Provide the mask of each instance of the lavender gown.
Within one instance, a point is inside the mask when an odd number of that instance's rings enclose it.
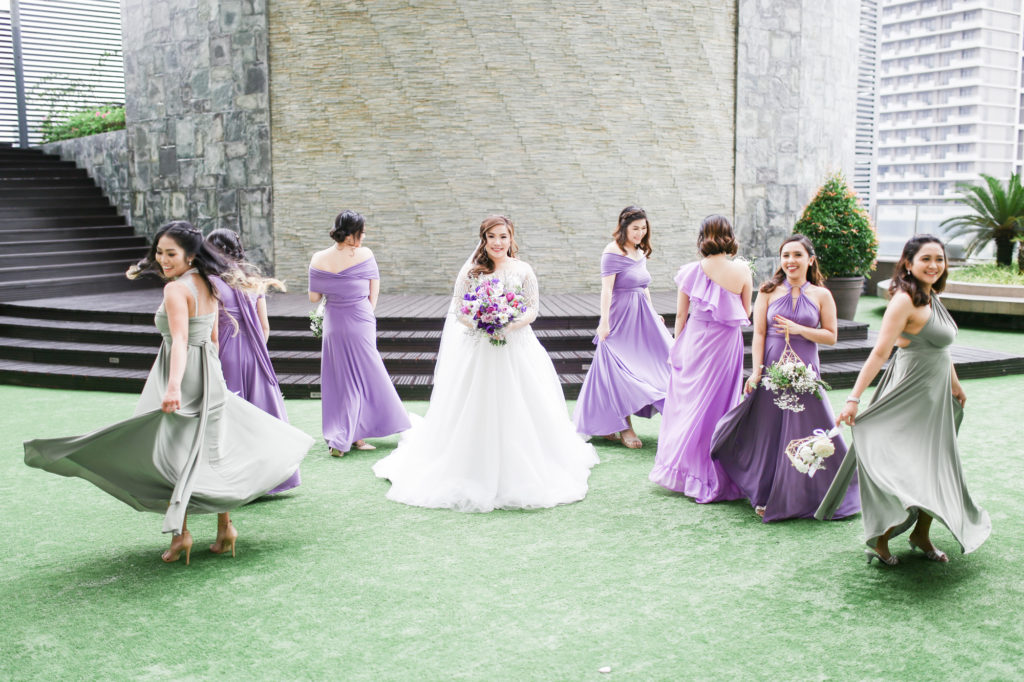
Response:
[[[280,386],[270,359],[258,314],[254,295],[234,289],[219,278],[214,277],[210,279],[216,288],[220,302],[218,326],[219,344],[219,355],[225,381],[228,389],[267,413],[283,421],[288,422]],[[300,473],[298,469],[282,484],[267,494],[273,494],[296,488],[300,483]]]
[[[376,348],[376,319],[368,298],[371,279],[380,279],[376,260],[372,258],[335,273],[309,268],[309,290],[326,296],[324,320],[321,371],[322,417],[323,435],[329,446],[343,452],[350,450],[353,442],[364,438],[383,437],[408,429],[410,422]]]
[[[646,267],[646,257],[639,260],[615,253],[604,253],[601,260],[602,276],[615,275],[609,317],[610,333],[603,342],[595,337],[596,348],[593,360],[583,384],[574,412],[576,432],[586,435],[611,434],[628,428],[627,416],[649,417],[656,411],[662,411],[669,379],[669,368],[666,362],[672,341],[671,336],[657,316],[645,293],[651,279]]]
[[[772,393],[761,386],[748,395],[719,422],[712,441],[711,454],[754,506],[764,506],[763,522],[795,518],[812,518],[838,471],[848,449],[841,436],[834,437],[835,453],[825,460],[826,467],[810,477],[797,471],[790,463],[784,451],[790,440],[811,436],[815,429],[830,430],[835,423],[834,412],[822,391],[818,397],[802,396],[801,403],[805,409],[801,413],[783,410],[774,404]],[[820,312],[816,304],[800,289],[794,302],[788,281],[782,284],[790,294],[770,303],[767,309],[768,328],[765,342],[764,365],[768,366],[778,360],[785,347],[785,337],[770,324],[776,314],[801,325],[817,328],[820,322]],[[798,335],[791,335],[790,345],[803,362],[821,373],[817,344]],[[841,518],[858,512],[860,508],[857,486],[854,481],[837,510],[834,517]]]
[[[681,267],[675,279],[677,286],[690,297],[689,318],[681,335],[674,341],[669,358],[672,367],[667,397],[665,401],[656,457],[649,479],[665,488],[683,493],[701,503],[743,498],[743,493],[710,456],[711,437],[720,418],[738,402],[742,380],[743,346],[741,327],[750,324],[739,296],[724,289],[707,277],[698,261]]]

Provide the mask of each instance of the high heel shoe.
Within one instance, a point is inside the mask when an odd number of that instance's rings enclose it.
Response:
[[[929,560],[944,563],[949,561],[948,556],[933,545],[933,550],[926,550],[922,547],[918,545],[912,540],[908,538],[909,547],[913,550],[919,550],[923,552]]]
[[[343,452],[336,448],[331,447],[329,450],[330,456],[340,458],[348,453]]]
[[[353,447],[358,450],[364,451],[368,451],[375,450],[376,447],[362,440],[358,440],[353,443]]]
[[[225,554],[230,549],[232,558],[235,556],[235,551],[236,541],[238,537],[238,533],[233,524],[229,523],[223,537],[219,531],[215,543],[210,545],[210,552],[217,554]]]
[[[867,562],[869,566],[872,561],[876,559],[881,563],[891,566],[897,565],[899,562],[896,556],[891,554],[888,558],[883,557],[876,551],[872,549],[866,549],[865,553],[867,556]]]
[[[193,539],[189,531],[186,530],[180,535],[175,536],[169,549],[162,553],[161,558],[165,563],[172,563],[179,560],[181,552],[185,551],[186,565],[190,564],[190,552],[193,545]],[[177,547],[174,545],[180,537]]]

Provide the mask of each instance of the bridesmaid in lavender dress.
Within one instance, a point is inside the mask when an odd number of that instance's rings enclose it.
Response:
[[[219,355],[226,384],[229,390],[278,419],[288,422],[281,389],[269,356],[267,341],[270,331],[265,295],[252,293],[233,288],[217,276],[210,279],[217,290],[219,301]],[[216,229],[207,236],[207,241],[221,251],[237,268],[248,268],[243,247],[237,233],[227,229]],[[292,489],[300,485],[300,473],[298,468],[286,481],[267,494],[273,494]],[[270,284],[280,286],[278,280],[267,280]]]
[[[811,477],[796,471],[784,453],[789,441],[810,436],[815,429],[829,430],[836,418],[823,391],[816,396],[800,396],[801,412],[783,410],[774,404],[774,395],[760,384],[763,366],[769,366],[780,358],[785,347],[785,335],[788,329],[790,346],[803,362],[820,374],[818,344],[834,344],[838,333],[835,303],[829,291],[821,286],[823,280],[817,265],[813,244],[804,235],[794,234],[784,241],[780,249],[781,265],[771,280],[762,285],[754,310],[754,334],[752,346],[753,371],[743,388],[747,396],[718,423],[710,454],[742,490],[764,522],[795,518],[812,518],[846,455],[846,446],[841,436],[834,437],[835,454],[824,461],[826,467]],[[857,487],[854,483],[847,492],[835,515],[839,519],[854,514],[860,510]]]
[[[361,245],[364,234],[364,217],[353,211],[344,211],[337,216],[331,233],[336,245],[313,255],[309,271],[309,300],[314,303],[326,296],[321,371],[322,411],[322,430],[332,455],[340,457],[354,447],[361,450],[376,449],[362,439],[387,436],[408,429],[410,422],[376,348],[376,320],[374,312],[379,292],[379,272],[371,250]]]
[[[676,323],[676,338],[670,353],[671,374],[663,415],[655,463],[648,479],[670,490],[681,492],[701,503],[742,498],[742,492],[710,456],[711,438],[718,420],[738,402],[742,377],[743,347],[741,328],[749,323],[752,280],[749,268],[743,263],[729,260],[739,250],[729,221],[722,216],[712,215],[704,219],[699,232],[698,249],[702,260],[682,266],[675,279],[679,289]]]
[[[612,440],[621,441],[627,448],[641,448],[642,444],[632,427],[630,415],[648,417],[662,409],[669,380],[668,354],[672,339],[654,308],[648,288],[651,278],[645,266],[651,253],[649,220],[642,208],[631,206],[621,210],[613,242],[606,247],[601,259],[602,281],[600,320],[595,341],[597,347],[575,407],[574,420],[577,432],[588,436],[601,434]]]

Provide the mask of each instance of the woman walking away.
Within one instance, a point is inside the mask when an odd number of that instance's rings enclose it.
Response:
[[[877,559],[890,566],[899,563],[889,544],[891,539],[912,528],[908,538],[910,549],[919,549],[931,561],[948,562],[948,556],[933,544],[929,534],[933,518],[938,520],[950,530],[965,554],[976,550],[991,533],[989,514],[974,503],[966,488],[956,439],[966,398],[951,361],[950,350],[958,328],[939,298],[947,277],[944,243],[934,236],[921,234],[909,239],[895,268],[889,291],[891,295],[876,342],[837,421],[852,426],[852,447],[815,515],[818,519],[830,518],[839,509],[855,470],[859,480],[868,562]],[[897,347],[867,407],[859,412],[860,398],[888,358],[894,343]]]

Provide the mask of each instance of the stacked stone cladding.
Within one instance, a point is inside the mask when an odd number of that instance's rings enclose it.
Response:
[[[58,155],[64,160],[74,161],[79,168],[83,168],[96,183],[122,216],[130,216],[133,194],[130,175],[130,157],[127,140],[127,134],[125,129],[40,145],[45,153]]]
[[[130,209],[132,222],[142,234],[153,234],[166,220],[186,219],[205,231],[223,227],[240,232],[251,259],[271,271],[273,262],[271,153],[267,45],[267,12],[264,0],[122,0],[127,130],[133,193]]]
[[[521,257],[535,266],[543,291],[575,292],[598,291],[600,255],[622,207],[636,203],[648,210],[653,226],[654,256],[649,263],[655,289],[670,289],[677,266],[695,258],[696,229],[708,213],[732,214],[734,203],[734,112],[736,36],[736,3],[694,0],[667,4],[586,0],[574,2],[440,0],[423,4],[390,0],[366,3],[318,0],[278,0],[268,4],[276,272],[296,288],[304,285],[310,254],[331,244],[328,234],[335,214],[348,207],[367,216],[366,244],[377,253],[384,292],[447,293],[457,270],[475,246],[479,224],[488,213],[506,213],[516,224]]]

